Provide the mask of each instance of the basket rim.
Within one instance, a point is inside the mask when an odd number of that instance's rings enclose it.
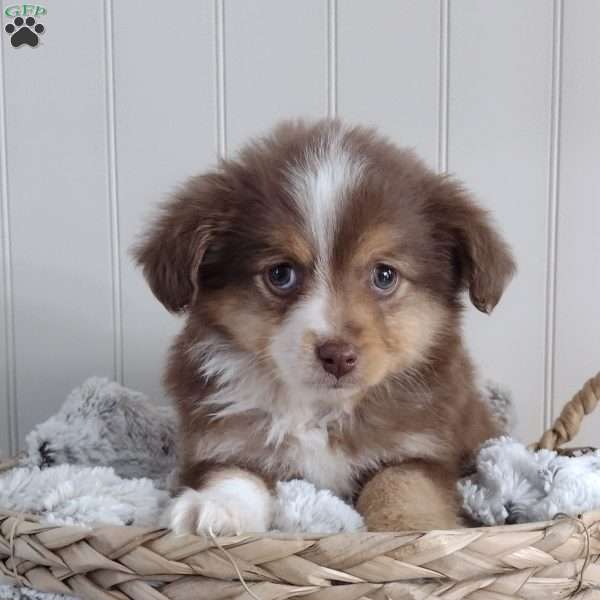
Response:
[[[369,539],[380,536],[387,539],[410,536],[420,537],[431,534],[440,535],[447,535],[484,534],[488,535],[499,534],[509,531],[510,533],[543,530],[561,520],[579,521],[588,528],[598,524],[598,540],[600,544],[600,506],[598,509],[581,513],[574,517],[566,515],[558,515],[553,519],[523,523],[487,526],[483,525],[470,527],[447,529],[384,531],[367,531],[314,533],[270,531],[264,532],[248,532],[233,536],[216,536],[217,540],[225,540],[229,543],[251,539],[269,539],[286,541],[315,540],[336,537],[351,537]],[[132,525],[118,525],[97,523],[89,525],[81,524],[71,525],[52,523],[42,520],[44,516],[4,509],[0,505],[0,522],[6,519],[16,519],[20,522],[39,526],[38,531],[56,529],[62,529],[74,531],[79,530],[87,532],[99,530],[104,531],[114,529],[135,532],[141,534],[162,533],[171,532],[165,527],[143,527]],[[189,539],[194,538],[210,541],[207,537],[191,534],[176,534],[172,532],[173,537]]]
[[[398,532],[363,532],[328,534],[324,536],[300,534],[245,534],[233,537],[208,538],[192,535],[178,535],[166,529],[110,526],[88,527],[41,523],[37,517],[32,521],[20,513],[0,511],[0,581],[24,585],[45,591],[61,592],[84,598],[114,600],[113,588],[124,592],[117,597],[196,600],[204,590],[226,590],[229,597],[245,597],[249,589],[251,597],[277,598],[284,599],[306,595],[313,599],[330,598],[331,586],[340,586],[339,593],[385,590],[390,584],[396,592],[427,588],[430,592],[471,589],[505,590],[505,585],[546,590],[549,585],[561,587],[561,595],[554,598],[571,598],[581,590],[600,585],[600,541],[600,514],[600,510],[585,513],[579,517],[525,524],[445,530]]]

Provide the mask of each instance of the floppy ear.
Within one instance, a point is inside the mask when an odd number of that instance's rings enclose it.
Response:
[[[446,234],[446,243],[450,246],[453,262],[457,272],[459,289],[468,289],[471,301],[478,310],[490,314],[497,304],[516,270],[516,266],[510,249],[493,225],[488,213],[475,203],[461,185],[446,176],[441,176],[432,195],[434,209],[438,216],[438,225]]]
[[[140,241],[131,251],[137,264],[143,268],[143,273],[154,295],[172,313],[184,312],[194,300],[198,291],[198,274],[199,268],[215,229],[215,208],[217,201],[216,188],[208,176],[201,176],[191,180],[169,201],[162,206],[158,215],[150,225]]]

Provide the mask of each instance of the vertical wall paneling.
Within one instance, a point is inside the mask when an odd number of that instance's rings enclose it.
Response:
[[[261,133],[270,128],[278,119],[294,117],[325,117],[328,111],[328,96],[327,3],[320,0],[263,0],[259,2],[225,2],[225,62],[227,140],[229,149],[234,150],[252,134]]]
[[[338,19],[338,0],[328,0],[328,14],[327,18],[328,32],[328,114],[329,118],[335,118],[338,112],[337,99],[337,91],[338,83],[337,79],[338,65],[337,53],[338,51],[337,37]]]
[[[339,116],[348,122],[374,125],[401,145],[411,146],[435,169],[456,174],[490,210],[515,251],[520,270],[494,314],[489,318],[469,308],[465,325],[467,340],[482,374],[511,388],[519,415],[518,436],[532,441],[586,378],[600,368],[600,187],[597,176],[600,152],[599,3],[594,0],[502,0],[382,0],[370,3],[351,0],[264,0],[255,3],[230,0],[179,0],[176,10],[157,0],[105,0],[84,6],[74,0],[47,0],[39,46],[14,48],[5,33],[0,44],[0,454],[14,451],[32,426],[56,411],[70,389],[92,374],[106,375],[161,400],[160,380],[169,343],[182,324],[157,302],[130,257],[130,248],[159,203],[185,179],[214,165],[218,157],[230,155],[251,135],[265,131],[281,118]],[[595,443],[600,414],[589,419],[578,443]],[[2,13],[2,28],[11,19]]]
[[[473,0],[450,3],[449,132],[448,166],[450,172],[456,173],[493,213],[497,222],[514,248],[520,270],[495,312],[489,317],[470,309],[465,331],[483,375],[509,385],[519,408],[519,435],[528,439],[539,434],[543,426],[545,379],[547,237],[549,162],[550,143],[553,24],[553,5],[543,0],[484,3]]]
[[[225,86],[225,23],[224,4],[225,0],[214,0],[215,24],[215,58],[216,80],[216,106],[217,128],[217,136],[218,142],[217,147],[218,155],[221,159],[227,156],[227,140]]]
[[[19,432],[21,439],[31,427],[56,410],[70,389],[92,373],[113,377],[113,346],[109,219],[107,177],[103,10],[102,3],[91,3],[84,9],[74,0],[47,3],[48,13],[44,18],[45,31],[38,47],[11,47],[8,36],[3,36],[6,115],[6,133],[8,156],[11,242]]]
[[[179,320],[169,314],[152,295],[139,270],[133,266],[128,252],[148,218],[155,212],[157,203],[163,200],[188,177],[204,170],[215,163],[218,143],[217,137],[216,8],[219,2],[188,0],[178,2],[176,14],[169,13],[164,2],[156,0],[131,0],[127,2],[113,2],[113,16],[116,140],[116,192],[118,200],[119,240],[123,329],[124,380],[126,385],[143,391],[155,398],[162,397],[160,378],[164,366],[165,354],[172,337],[180,326]],[[132,35],[133,25],[142,35]]]
[[[436,0],[384,0],[374,3],[338,0],[338,107],[340,116],[352,122],[375,125],[401,145],[412,146],[433,168],[437,168],[439,143],[440,2]]]
[[[547,239],[546,308],[545,312],[546,320],[545,376],[544,403],[543,415],[545,428],[549,427],[552,421],[553,413],[552,400],[554,396],[556,311],[557,235],[559,158],[560,154],[560,131],[562,68],[562,40],[563,4],[562,0],[554,0],[553,27],[552,88],[550,135],[548,200]]]
[[[598,177],[600,162],[600,37],[597,32],[600,21],[600,3],[590,0],[564,2],[563,27],[562,96],[560,142],[556,301],[556,321],[554,411],[557,415],[563,404],[579,387],[585,379],[600,370],[600,185]],[[598,445],[600,413],[587,418],[581,435],[576,440],[576,445],[587,444]]]
[[[119,220],[117,183],[116,140],[114,72],[113,0],[104,0],[105,9],[104,18],[104,29],[106,110],[107,156],[107,168],[109,203],[110,227],[110,249],[112,276],[113,357],[113,369],[114,377],[118,382],[123,383],[123,322],[122,318],[120,252]]]
[[[442,173],[447,171],[448,161],[448,130],[449,122],[448,118],[449,106],[449,38],[450,34],[449,25],[449,0],[440,0],[440,15],[439,50],[438,113],[438,147],[437,166],[438,172]]]
[[[12,272],[9,215],[7,150],[6,137],[6,121],[4,71],[4,48],[0,43],[0,280],[1,284],[0,293],[0,322],[2,326],[2,331],[0,335],[0,455],[11,454],[14,450],[16,434],[16,400],[14,374],[14,341],[12,287]]]

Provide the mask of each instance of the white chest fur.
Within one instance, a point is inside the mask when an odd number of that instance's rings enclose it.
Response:
[[[330,446],[326,427],[313,427],[290,433],[286,437],[285,444],[272,454],[269,461],[278,461],[278,465],[272,465],[275,471],[283,467],[283,471],[296,475],[313,483],[316,487],[329,489],[341,496],[349,495],[352,491],[353,485],[353,467],[348,457],[340,450]]]
[[[268,441],[265,431],[264,422],[257,421],[254,435],[240,436],[238,432],[226,436],[222,431],[217,435],[210,435],[209,431],[200,439],[196,449],[196,459],[201,460],[212,460],[219,462],[235,463],[237,457],[241,464],[250,464],[259,471],[263,470],[277,480],[296,478],[306,479],[319,488],[329,489],[341,496],[346,496],[352,493],[354,480],[353,476],[357,467],[343,451],[330,445],[326,426],[309,427],[303,426],[279,436],[276,442]]]
[[[253,361],[243,353],[233,351],[219,340],[211,339],[196,346],[192,353],[200,365],[199,370],[202,375],[217,382],[218,391],[204,401],[214,407],[214,418],[233,417],[250,413],[257,415],[252,434],[240,437],[238,431],[227,437],[222,431],[218,438],[207,433],[198,444],[197,455],[200,460],[231,460],[238,456],[245,462],[251,461],[259,469],[263,468],[278,479],[303,478],[322,488],[329,489],[342,497],[353,492],[353,476],[357,467],[343,451],[330,445],[327,427],[328,423],[337,422],[349,411],[352,401],[347,392],[339,391],[323,395],[307,389],[297,389],[275,384],[272,378],[257,370]]]

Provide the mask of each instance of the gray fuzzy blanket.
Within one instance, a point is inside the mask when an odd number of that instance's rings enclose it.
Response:
[[[171,499],[169,492],[171,480],[176,472],[175,415],[171,408],[153,405],[144,395],[102,378],[90,378],[71,393],[58,413],[32,431],[26,438],[26,450],[18,467],[0,476],[0,508],[39,515],[46,523],[86,525],[103,524],[155,527],[161,520]],[[274,515],[274,530],[331,533],[363,529],[363,519],[353,508],[327,490],[318,490],[307,481],[296,480],[278,483]],[[16,599],[59,600],[60,596],[2,584],[6,582],[0,573],[0,598]]]

